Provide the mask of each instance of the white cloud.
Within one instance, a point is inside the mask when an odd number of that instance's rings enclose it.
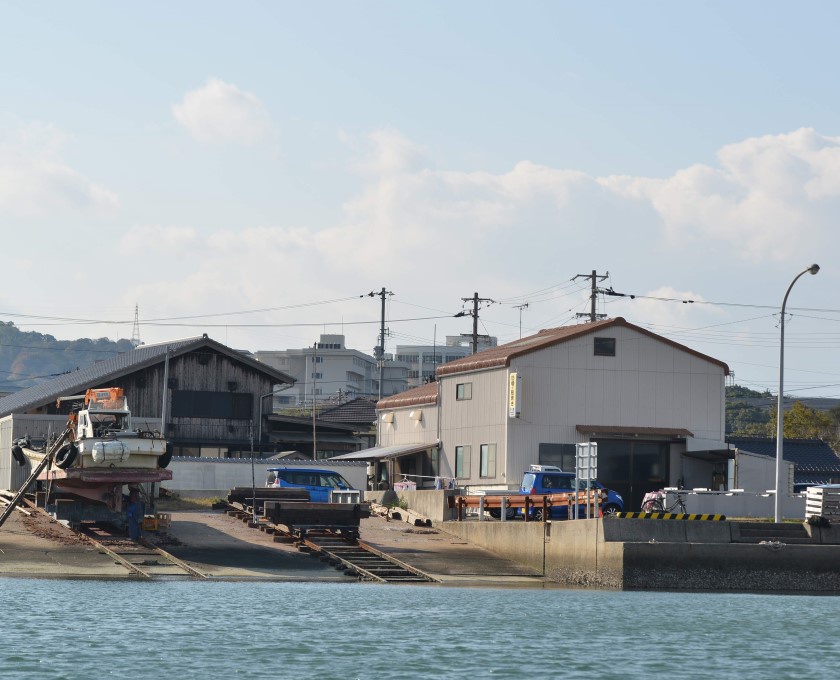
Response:
[[[30,123],[13,128],[0,143],[0,212],[17,217],[36,218],[57,214],[76,213],[109,213],[119,207],[119,199],[115,193],[86,177],[65,163],[61,156],[61,150],[65,140],[64,136],[55,126],[39,123]]]
[[[271,128],[268,114],[262,101],[252,93],[241,90],[234,85],[211,77],[204,87],[189,91],[185,94],[181,103],[173,105],[172,109],[175,119],[198,141],[204,143],[231,143],[254,144],[267,136]]]
[[[366,158],[357,166],[361,171],[375,175],[387,175],[420,171],[427,160],[425,148],[416,144],[394,129],[387,128],[374,131],[367,135],[365,141],[367,145]],[[343,141],[353,141],[344,134]]]
[[[702,294],[689,290],[679,290],[671,286],[660,286],[636,298],[631,305],[624,307],[631,310],[634,318],[643,318],[647,324],[656,325],[662,333],[668,330],[672,333],[677,329],[691,326],[700,317],[704,318],[704,323],[710,324],[723,315],[721,310],[713,306],[705,304],[706,300]]]
[[[168,227],[160,225],[144,225],[134,227],[126,231],[119,240],[118,250],[123,254],[139,254],[149,252],[160,254],[181,252],[186,248],[194,248],[202,245],[197,229],[190,227]]]
[[[826,226],[837,209],[838,141],[805,130],[789,134],[746,141],[721,149],[719,166],[693,165],[662,179],[639,177],[599,177],[524,161],[501,173],[430,169],[416,145],[394,132],[371,137],[360,153],[379,170],[345,206],[341,220],[327,225],[278,224],[234,230],[140,228],[123,238],[123,248],[146,248],[149,255],[177,254],[178,265],[153,278],[145,274],[143,258],[134,259],[126,304],[149,299],[167,307],[156,316],[250,309],[359,294],[385,285],[402,299],[457,311],[461,297],[477,292],[497,298],[519,296],[594,269],[613,272],[612,285],[621,292],[682,299],[729,299],[742,274],[760,281],[771,257],[797,268],[838,247],[838,237]],[[726,317],[714,306],[613,297],[604,311],[661,330],[718,323]],[[526,329],[556,325],[589,308],[581,293],[534,304],[525,316]],[[361,302],[356,311],[307,309],[255,319],[260,322],[327,321],[377,316]],[[519,334],[516,313],[494,305],[485,318],[508,316],[509,325],[482,329],[511,339]],[[376,331],[348,328],[348,341],[362,348],[371,344]],[[440,321],[458,332],[469,330],[458,322]],[[311,342],[314,329],[296,329]],[[798,231],[790,231],[793,217]]]
[[[686,168],[665,179],[610,177],[599,181],[620,196],[647,202],[659,213],[671,244],[676,248],[689,248],[699,240],[711,240],[724,247],[735,249],[753,260],[798,261],[824,248],[834,226],[840,201],[840,139],[821,135],[811,129],[803,128],[792,133],[754,138],[726,146],[718,152],[719,167],[697,165]]]

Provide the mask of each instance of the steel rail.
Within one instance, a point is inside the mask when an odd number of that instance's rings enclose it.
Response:
[[[404,569],[430,581],[430,582],[441,583],[441,581],[422,571],[400,560],[373,547],[369,544],[358,539],[357,545],[379,557],[391,562]]]
[[[209,576],[199,571],[187,563],[145,539],[141,538],[139,541],[140,544],[156,552],[171,562],[191,575],[203,579],[208,579]]]

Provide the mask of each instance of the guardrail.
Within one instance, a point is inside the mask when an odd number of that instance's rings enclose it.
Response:
[[[549,510],[554,507],[566,506],[568,510],[568,517],[572,518],[574,505],[578,506],[578,514],[585,517],[587,505],[590,517],[597,517],[600,513],[600,507],[606,496],[601,490],[593,489],[588,492],[584,491],[552,494],[527,495],[514,493],[508,494],[484,494],[449,497],[450,507],[457,509],[457,521],[463,521],[466,509],[478,509],[479,520],[483,520],[484,512],[491,509],[498,509],[503,520],[507,509],[523,509],[524,522],[535,521],[531,517],[532,511],[539,510],[539,521],[544,521],[549,518]],[[584,507],[582,514],[580,505]]]

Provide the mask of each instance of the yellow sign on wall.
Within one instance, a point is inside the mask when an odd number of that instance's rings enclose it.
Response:
[[[522,381],[517,372],[511,372],[509,376],[509,418],[519,418],[521,411],[521,389]]]

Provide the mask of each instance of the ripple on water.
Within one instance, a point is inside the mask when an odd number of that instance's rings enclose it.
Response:
[[[835,658],[840,644],[828,626],[817,625],[840,615],[840,599],[832,597],[678,593],[631,593],[612,591],[375,586],[363,584],[288,583],[53,581],[0,578],[0,641],[0,677],[7,678],[130,677],[134,680],[181,680],[186,677],[373,678],[489,677],[646,678],[680,673],[680,677],[718,678],[735,676],[787,678],[824,675],[826,660]]]

